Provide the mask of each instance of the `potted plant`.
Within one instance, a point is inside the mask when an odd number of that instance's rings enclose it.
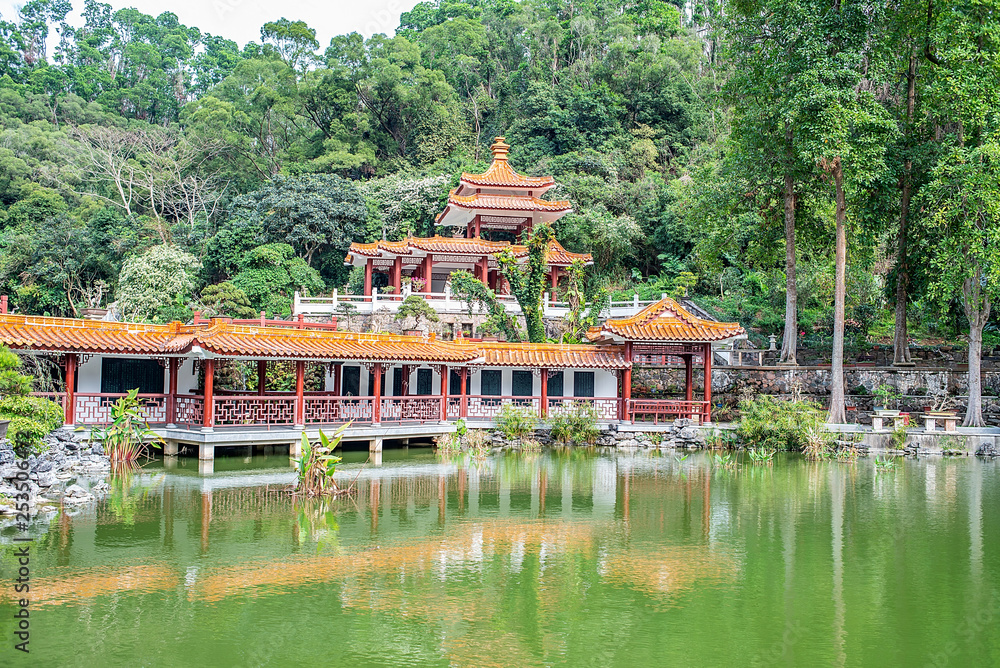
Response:
[[[108,287],[106,282],[102,280],[97,280],[82,291],[87,306],[80,309],[80,313],[83,318],[95,320],[103,319],[108,312],[107,308],[101,306]]]
[[[873,393],[875,400],[874,410],[881,414],[889,416],[899,416],[898,401],[902,398],[902,394],[894,386],[882,383]]]
[[[953,407],[955,403],[954,399],[948,395],[947,390],[936,395],[933,404],[926,412],[930,415],[940,417],[952,417],[958,414]]]

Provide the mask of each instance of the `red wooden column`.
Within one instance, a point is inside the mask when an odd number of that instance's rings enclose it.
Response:
[[[372,424],[379,424],[381,416],[381,396],[382,390],[381,386],[383,365],[379,363],[373,366],[373,386],[371,390],[373,404],[372,405]]]
[[[693,354],[684,355],[685,367],[685,383],[686,393],[685,397],[688,402],[693,401]],[[688,418],[692,418],[694,414],[693,409],[687,416]]]
[[[338,363],[334,365],[334,372],[333,393],[337,396],[341,396],[341,389],[342,381],[341,383],[342,366],[344,365]]]
[[[551,283],[551,297],[554,301],[558,285],[560,274],[560,269],[557,267],[551,267],[550,271]]]
[[[174,426],[176,422],[176,407],[177,385],[177,380],[179,365],[179,359],[175,357],[170,357],[168,361],[168,372],[169,376],[168,380],[167,407],[167,417],[166,421],[168,426]]]
[[[544,420],[547,416],[548,390],[547,388],[548,378],[548,369],[543,367],[540,371],[541,382],[540,389],[541,394],[540,413],[540,417]]]
[[[372,258],[368,258],[365,265],[364,286],[364,294],[367,296],[371,296],[372,292],[372,284],[373,262]]]
[[[441,365],[440,370],[440,385],[441,407],[441,422],[447,422],[447,411],[449,387],[449,368],[445,365]]]
[[[632,342],[625,342],[625,351],[626,361],[630,364],[627,368],[623,370],[622,379],[622,391],[621,395],[622,407],[622,419],[625,421],[630,421],[629,404],[631,398],[632,378],[632,371],[631,367],[632,359]]]
[[[489,266],[488,256],[483,256],[480,260],[478,264],[478,276],[479,280],[485,284],[488,282]]]
[[[461,396],[460,401],[460,417],[464,419],[468,414],[468,367],[462,367],[460,374],[460,392]]]
[[[258,360],[257,365],[257,379],[258,385],[257,392],[258,396],[264,396],[266,387],[266,376],[267,364],[266,360]]]
[[[704,349],[704,400],[706,403],[704,410],[703,423],[707,423],[711,422],[711,400],[712,396],[711,389],[712,357],[712,345],[710,342],[705,344]]]
[[[296,362],[296,394],[294,412],[294,421],[296,426],[304,426],[304,387],[305,361],[301,360]]]
[[[215,366],[213,357],[204,360],[203,370],[204,378],[204,386],[203,399],[204,403],[203,416],[203,429],[210,431],[214,429],[214,368]]]
[[[397,295],[401,294],[402,282],[402,256],[397,256],[394,261],[392,271],[392,283],[395,288],[395,294]]]
[[[75,425],[75,394],[76,374],[78,366],[78,355],[74,353],[69,353],[65,355],[65,388],[64,421],[65,425],[70,426]]]
[[[424,257],[421,269],[421,278],[423,278],[425,282],[425,286],[422,291],[428,293],[432,291],[432,281],[433,259],[433,254],[429,254]]]

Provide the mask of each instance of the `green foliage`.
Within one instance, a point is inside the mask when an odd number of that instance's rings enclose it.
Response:
[[[245,292],[229,281],[224,281],[218,284],[206,286],[202,291],[200,301],[203,315],[207,317],[224,316],[240,319],[252,318],[259,314],[253,310]]]
[[[888,384],[880,384],[872,394],[873,394],[877,406],[882,406],[886,408],[890,408],[897,405],[902,395],[896,387]]]
[[[332,454],[341,441],[343,432],[352,423],[348,423],[339,427],[332,437],[327,437],[323,431],[319,430],[319,442],[311,443],[304,431],[301,438],[301,455],[293,460],[298,476],[295,492],[310,496],[338,494],[346,491],[338,487],[334,479],[337,464],[343,459]]]
[[[107,428],[95,430],[92,437],[101,441],[113,467],[131,468],[137,466],[139,457],[144,454],[146,444],[152,447],[161,447],[162,439],[151,429],[142,413],[142,408],[137,389],[132,389],[115,401],[111,406],[111,423]]]
[[[254,312],[258,313],[263,310],[270,316],[290,314],[291,300],[296,289],[305,295],[321,293],[323,289],[323,282],[318,272],[307,265],[305,261],[295,256],[293,248],[287,244],[275,243],[256,247],[245,254],[240,261],[240,270],[232,279],[232,285],[244,293]]]
[[[518,406],[513,403],[508,403],[503,405],[495,420],[495,428],[508,440],[519,441],[527,438],[533,434],[539,422],[539,418],[532,406]]]
[[[601,435],[597,423],[597,411],[590,402],[574,402],[571,408],[549,418],[548,421],[551,426],[551,434],[556,443],[564,444],[593,445]]]
[[[202,264],[192,255],[174,246],[160,245],[151,248],[143,254],[129,257],[123,265],[118,280],[118,288],[116,295],[118,312],[123,320],[134,322],[152,319],[164,305],[185,305],[190,298],[195,287],[195,273]]]
[[[747,450],[747,453],[751,460],[755,464],[769,464],[773,463],[773,458],[776,452],[776,449],[763,447],[752,447]]]
[[[768,395],[760,395],[740,401],[739,407],[741,415],[737,428],[737,435],[745,443],[751,446],[784,450],[804,450],[812,444],[813,439],[824,432],[825,413],[818,404],[808,401],[783,401]]]
[[[21,396],[26,395],[31,392],[32,378],[20,373],[22,363],[20,358],[6,346],[0,346],[0,397]]]
[[[58,403],[41,397],[15,396],[4,396],[0,401],[0,416],[6,419],[18,417],[29,419],[39,424],[46,434],[62,425],[64,418],[62,407]]]
[[[20,457],[24,457],[33,452],[39,452],[42,448],[42,440],[50,431],[45,425],[29,418],[19,416],[3,417],[10,420],[8,425],[6,438],[10,440],[13,445],[16,454]]]
[[[408,295],[400,304],[394,318],[397,320],[413,319],[413,327],[418,327],[425,321],[437,323],[440,319],[435,310],[429,305],[425,299],[416,295]]]

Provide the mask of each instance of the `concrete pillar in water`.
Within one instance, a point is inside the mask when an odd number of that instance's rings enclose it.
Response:
[[[212,459],[204,460],[206,459],[199,459],[199,475],[204,476],[210,476],[214,474],[214,460]]]
[[[370,453],[381,453],[383,448],[383,437],[379,436],[370,439],[369,444],[369,449]]]
[[[381,449],[370,453],[370,460],[371,464],[375,467],[380,467],[382,464],[382,458],[383,454]]]
[[[200,443],[198,447],[199,456],[199,460],[208,461],[214,460],[214,445],[206,443]]]
[[[166,440],[163,447],[164,457],[175,457],[178,455],[178,451],[179,447],[177,441]]]

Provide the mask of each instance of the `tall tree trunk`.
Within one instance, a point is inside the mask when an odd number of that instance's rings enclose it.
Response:
[[[908,157],[904,164],[904,173],[901,184],[901,202],[899,226],[897,238],[897,256],[896,260],[897,272],[894,339],[893,343],[894,357],[894,365],[911,365],[912,363],[908,346],[908,333],[906,313],[908,302],[908,287],[909,277],[907,251],[907,228],[912,188],[912,161]],[[908,85],[906,115],[906,136],[910,133],[915,104],[916,51],[911,53],[907,77]]]
[[[846,423],[845,392],[843,367],[844,355],[845,302],[846,296],[846,260],[847,244],[845,222],[845,213],[846,209],[841,158],[836,156],[831,165],[831,171],[834,178],[836,197],[835,288],[833,341],[831,375],[831,398],[828,422],[834,424]]]
[[[786,250],[786,303],[784,331],[779,364],[786,365],[797,365],[796,351],[797,347],[797,299],[796,276],[795,233],[795,210],[794,179],[790,173],[785,173],[784,200]],[[790,136],[791,132],[789,128],[786,132],[786,137]]]
[[[985,427],[982,411],[982,381],[981,376],[982,336],[984,327],[988,320],[990,312],[989,298],[982,294],[981,272],[977,272],[973,279],[966,280],[963,286],[963,304],[970,327],[968,357],[968,405],[963,425],[967,427]]]

